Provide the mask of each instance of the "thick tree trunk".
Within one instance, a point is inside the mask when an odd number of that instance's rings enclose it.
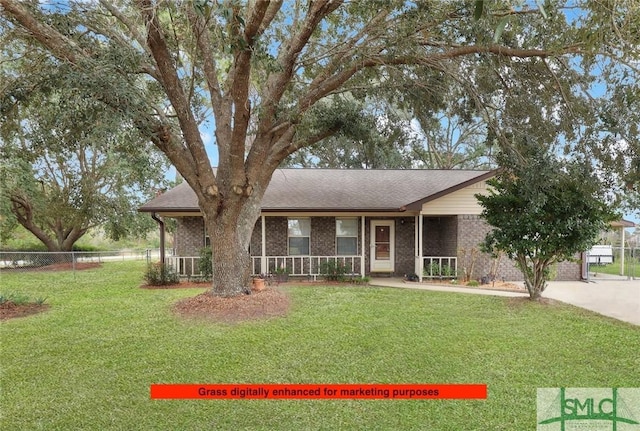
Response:
[[[219,213],[215,208],[207,206],[203,208],[205,217],[205,221],[211,244],[212,254],[213,288],[212,293],[217,296],[229,297],[251,293],[251,258],[249,252],[249,246],[253,230],[260,213],[259,199],[253,197],[228,201]]]
[[[531,261],[527,261],[526,257],[520,255],[516,257],[516,261],[524,277],[525,286],[527,289],[530,296],[529,300],[540,300],[542,293],[546,288],[546,270],[550,262],[534,259]]]
[[[248,244],[244,244],[241,240],[236,226],[224,223],[217,223],[215,219],[206,223],[211,243],[212,252],[213,286],[212,292],[216,295],[225,297],[234,296],[241,294],[249,294],[251,291],[250,285],[251,281],[250,260]]]

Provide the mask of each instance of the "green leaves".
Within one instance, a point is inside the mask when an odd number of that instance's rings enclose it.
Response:
[[[484,0],[476,0],[475,4],[474,13],[474,20],[478,20],[482,17],[484,10]]]
[[[545,279],[537,276],[548,273],[548,267],[555,262],[571,259],[578,253],[585,251],[595,243],[598,234],[605,229],[615,215],[605,201],[605,191],[589,164],[573,160],[561,160],[538,145],[520,145],[517,152],[500,154],[499,161],[504,170],[495,178],[487,182],[494,189],[488,196],[476,195],[483,209],[482,216],[494,229],[486,238],[483,245],[484,249],[504,251],[511,259],[516,259],[533,291],[539,294],[544,288]]]
[[[493,40],[494,43],[498,43],[503,32],[506,26],[509,22],[510,21],[510,17],[509,16],[505,16],[499,21],[494,33]]]
[[[54,68],[50,62],[32,64],[26,62],[13,64],[13,69],[4,74],[5,91],[0,96],[0,119],[3,125],[0,151],[3,161],[0,173],[0,207],[2,214],[3,233],[7,235],[12,226],[10,222],[18,221],[47,245],[48,249],[68,249],[90,228],[101,224],[114,239],[133,234],[143,234],[154,224],[146,218],[142,222],[135,208],[151,194],[156,184],[161,182],[166,161],[121,112],[109,108],[99,100],[88,95],[86,86],[91,86],[91,80],[82,80],[82,72],[64,65]],[[28,80],[20,77],[26,70],[30,71]]]

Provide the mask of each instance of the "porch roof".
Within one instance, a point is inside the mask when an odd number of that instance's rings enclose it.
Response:
[[[493,176],[496,171],[458,170],[358,170],[336,169],[277,169],[274,174],[262,200],[261,210],[267,212],[302,211],[335,212],[344,211],[358,211],[403,212],[412,204],[442,196]],[[139,210],[143,212],[169,212],[173,213],[188,212],[199,212],[196,195],[187,183],[183,183],[160,195],[143,205]]]

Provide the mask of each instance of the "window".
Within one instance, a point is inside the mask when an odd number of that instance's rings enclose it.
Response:
[[[298,255],[310,255],[310,219],[306,218],[298,218],[294,219],[288,219],[288,254],[293,256]]]
[[[358,243],[358,219],[336,219],[336,255],[357,255],[358,253],[357,247]]]

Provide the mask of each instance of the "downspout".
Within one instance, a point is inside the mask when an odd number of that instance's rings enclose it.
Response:
[[[152,219],[156,221],[158,223],[160,230],[160,261],[163,266],[165,263],[165,226],[164,222],[161,218],[160,219],[154,211],[151,215]]]
[[[423,214],[421,209],[419,216],[418,237],[418,244],[419,250],[418,257],[419,255],[418,275],[418,279],[421,284],[423,280],[424,268],[424,261],[423,254],[424,246],[423,242],[424,234],[424,219]]]

